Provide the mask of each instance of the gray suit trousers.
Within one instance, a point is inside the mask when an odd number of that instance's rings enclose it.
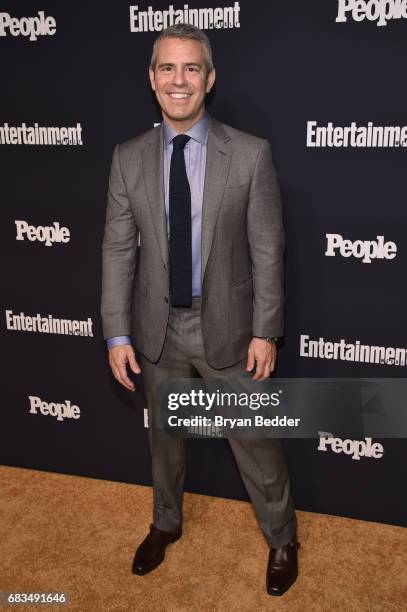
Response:
[[[192,308],[170,308],[168,325],[162,354],[158,362],[154,364],[141,355],[142,374],[146,393],[149,418],[149,436],[152,459],[153,489],[153,522],[156,527],[165,531],[175,530],[182,522],[182,508],[183,490],[186,465],[186,439],[171,437],[165,430],[154,427],[154,415],[158,409],[154,390],[160,382],[169,378],[187,378],[242,377],[251,375],[245,372],[246,360],[220,370],[213,368],[206,362],[201,327],[200,300],[194,297]],[[261,529],[269,545],[275,548],[285,545],[291,540],[296,529],[296,517],[290,493],[288,472],[279,439],[237,438],[230,437],[229,441],[242,478],[253,505]]]

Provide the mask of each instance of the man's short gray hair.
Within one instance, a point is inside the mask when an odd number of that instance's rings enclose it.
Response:
[[[211,45],[208,37],[205,32],[192,25],[184,23],[178,23],[168,27],[161,32],[154,42],[152,55],[150,63],[151,67],[155,69],[157,51],[157,47],[160,41],[164,38],[175,38],[195,40],[201,43],[206,53],[206,65],[208,74],[214,67],[213,62]]]

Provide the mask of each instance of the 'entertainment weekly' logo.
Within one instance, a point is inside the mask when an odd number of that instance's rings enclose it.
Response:
[[[184,4],[182,9],[174,9],[174,5],[170,4],[166,10],[154,10],[152,6],[148,6],[146,10],[139,10],[138,5],[130,6],[130,32],[152,32],[161,31],[169,26],[179,23],[186,23],[197,27],[202,30],[211,29],[227,29],[240,28],[240,3],[236,0],[233,5],[234,6],[190,8],[188,4]]]
[[[375,125],[372,121],[368,121],[366,125],[360,125],[353,121],[350,125],[342,126],[336,125],[332,122],[329,122],[325,125],[320,125],[316,120],[311,121],[307,121],[306,144],[308,148],[376,148],[392,148],[407,147],[407,125]]]
[[[30,126],[24,122],[18,126],[10,126],[7,122],[0,126],[0,145],[25,145],[74,146],[83,145],[82,136],[82,125],[78,123],[74,126],[40,126],[36,123]]]
[[[37,41],[39,36],[50,35],[54,35],[56,32],[56,22],[55,18],[50,16],[45,17],[45,11],[38,11],[38,16],[32,17],[24,17],[20,18],[12,17],[7,12],[0,12],[0,36],[5,36],[10,35],[14,37],[21,36],[28,38],[31,41]]]
[[[16,314],[10,309],[5,310],[6,322],[6,330],[38,333],[68,335],[93,337],[93,321],[89,316],[87,320],[74,320],[57,318],[50,314],[43,316],[39,313],[35,315],[27,315],[23,312]]]
[[[374,259],[385,259],[390,260],[395,258],[397,253],[397,245],[391,241],[384,242],[384,236],[376,236],[377,240],[368,240],[364,241],[360,240],[352,241],[344,238],[339,234],[326,234],[327,242],[327,248],[324,255],[334,257],[337,253],[343,257],[347,258],[352,256],[360,260],[364,263],[370,263]]]
[[[383,445],[377,442],[372,443],[372,438],[367,437],[363,440],[356,440],[336,438],[331,433],[325,432],[319,432],[320,438],[318,450],[326,452],[329,448],[333,452],[338,454],[343,453],[352,457],[353,460],[360,460],[361,457],[365,457],[379,459],[383,457],[384,452]]]
[[[76,420],[80,418],[81,414],[80,409],[78,405],[71,404],[70,400],[66,400],[63,403],[47,402],[36,396],[29,396],[30,407],[29,414],[41,414],[45,416],[52,416],[58,421],[62,421],[65,419],[72,419]]]
[[[300,339],[300,356],[303,357],[351,362],[366,363],[378,365],[398,366],[405,367],[407,364],[407,347],[394,347],[362,344],[359,339],[351,343],[342,337],[339,341],[326,340],[323,336],[318,339],[311,339],[308,334],[301,334]]]
[[[335,22],[346,22],[347,18],[346,13],[350,13],[353,20],[357,22],[363,21],[367,19],[370,21],[377,21],[377,26],[386,26],[388,21],[394,19],[407,18],[407,0],[338,0],[338,13]]]
[[[70,239],[70,230],[66,227],[60,227],[59,222],[54,221],[52,226],[37,226],[30,225],[24,220],[15,220],[16,228],[16,240],[21,241],[27,239],[32,242],[38,241],[46,246],[53,246],[54,243],[67,243]]]

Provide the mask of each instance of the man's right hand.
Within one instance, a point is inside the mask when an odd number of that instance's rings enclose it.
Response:
[[[135,391],[135,385],[130,379],[127,374],[127,363],[130,367],[135,374],[141,374],[141,369],[135,357],[135,353],[133,348],[131,345],[125,344],[109,349],[109,363],[114,376],[119,383],[129,390]]]

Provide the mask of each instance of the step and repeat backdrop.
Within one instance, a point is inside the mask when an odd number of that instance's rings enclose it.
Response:
[[[4,464],[151,485],[150,463],[142,381],[134,395],[120,387],[110,374],[100,321],[101,253],[109,170],[113,146],[150,128],[161,120],[147,77],[153,41],[164,26],[181,21],[193,23],[207,32],[213,45],[217,82],[208,106],[211,114],[227,124],[270,140],[282,192],[286,233],[286,335],[278,353],[278,377],[405,378],[407,349],[405,272],[407,263],[406,151],[407,139],[405,60],[407,29],[407,0],[322,0],[281,2],[277,0],[203,1],[180,2],[115,0],[57,2],[29,0],[0,6],[1,95],[0,99],[1,247],[2,262],[1,293],[2,400],[0,462]],[[284,440],[296,508],[406,526],[405,439],[337,439],[333,445],[317,438]],[[219,439],[190,439],[186,490],[241,499],[248,499],[227,443]]]

